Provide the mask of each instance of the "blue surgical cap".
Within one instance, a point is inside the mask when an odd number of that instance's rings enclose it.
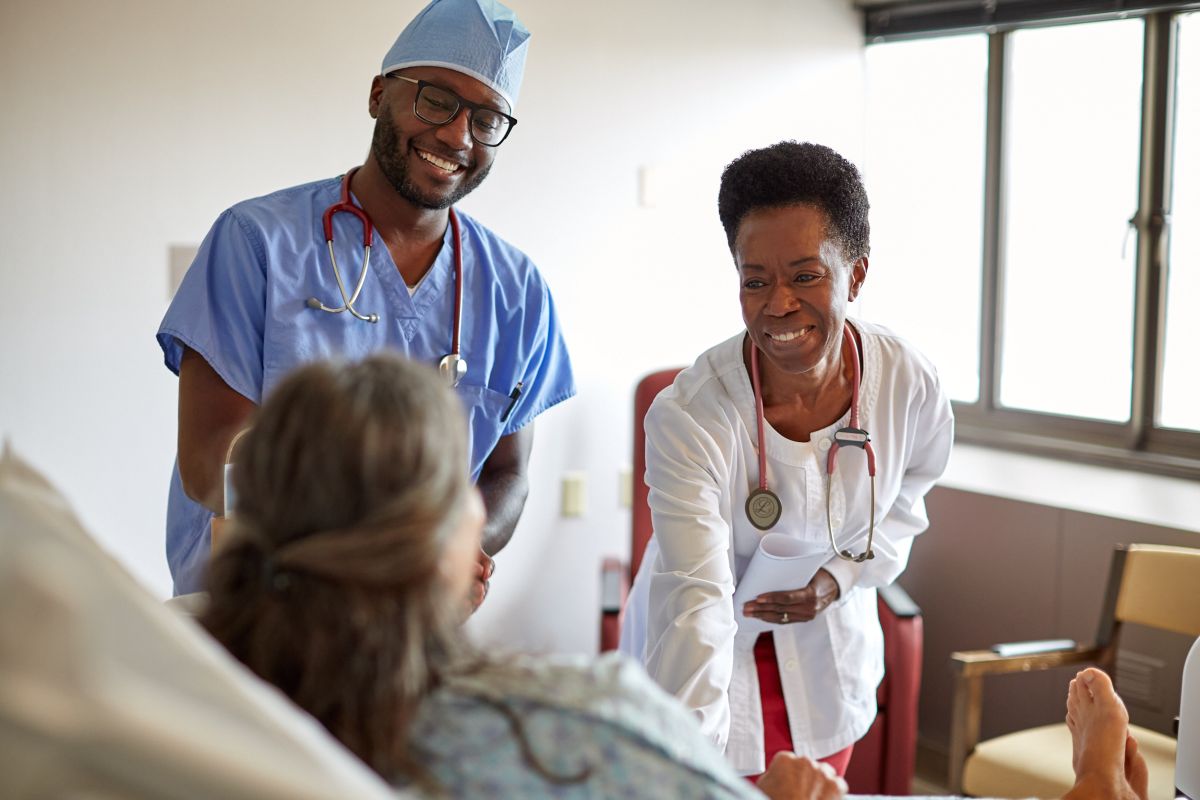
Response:
[[[403,68],[418,66],[435,66],[451,69],[474,77],[499,93],[515,108],[522,78],[530,33],[513,11],[495,0],[432,0],[401,33],[382,61],[381,75]]]

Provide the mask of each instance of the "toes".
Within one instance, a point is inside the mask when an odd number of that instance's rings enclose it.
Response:
[[[1111,680],[1107,674],[1101,670],[1089,667],[1078,674],[1088,690],[1089,694],[1094,698],[1098,694],[1103,695],[1116,695]]]
[[[1083,673],[1079,673],[1081,674],[1071,681],[1069,686],[1067,706],[1069,712],[1073,713],[1077,709],[1083,709],[1092,702],[1092,697],[1089,691],[1085,687],[1082,677]]]
[[[1144,759],[1140,754],[1137,742],[1132,735],[1127,735],[1125,749],[1125,778],[1138,800],[1147,800],[1149,779],[1148,768]]]
[[[1123,702],[1117,694],[1109,676],[1101,670],[1093,668],[1089,668],[1080,673],[1096,704],[1107,712],[1114,713],[1119,717],[1127,721],[1128,715]]]

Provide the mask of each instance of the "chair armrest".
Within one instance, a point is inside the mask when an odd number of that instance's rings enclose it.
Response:
[[[1017,672],[1038,671],[1071,664],[1100,661],[1105,652],[1104,648],[1091,645],[1078,645],[1073,648],[1025,655],[1003,656],[991,650],[958,651],[951,653],[951,665],[959,679]]]
[[[1107,655],[1107,648],[1096,646],[1077,646],[1071,649],[1025,655],[1003,656],[989,650],[960,651],[951,653],[951,664],[955,677],[948,769],[948,787],[951,793],[959,795],[963,794],[962,777],[966,760],[978,743],[982,706],[982,678],[991,675],[1038,671],[1076,663],[1103,662]]]
[[[601,573],[600,634],[599,651],[605,652],[617,649],[619,642],[621,618],[628,594],[629,586],[628,572],[625,565],[617,558],[610,557],[603,560]]]

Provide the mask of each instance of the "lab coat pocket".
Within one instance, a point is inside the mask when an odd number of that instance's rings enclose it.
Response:
[[[864,706],[873,703],[875,691],[882,677],[883,663],[882,635],[876,613],[865,613],[866,605],[876,603],[875,591],[853,589],[850,602],[827,609],[831,644],[835,655],[837,676],[843,700],[851,705]]]

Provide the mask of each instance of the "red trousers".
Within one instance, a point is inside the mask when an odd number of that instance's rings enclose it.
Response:
[[[756,640],[754,651],[762,706],[764,729],[765,763],[768,767],[777,752],[794,750],[773,637],[771,633],[763,633]],[[853,749],[852,745],[819,760],[832,766],[841,777],[845,775]],[[751,782],[757,782],[758,776],[751,776]]]

